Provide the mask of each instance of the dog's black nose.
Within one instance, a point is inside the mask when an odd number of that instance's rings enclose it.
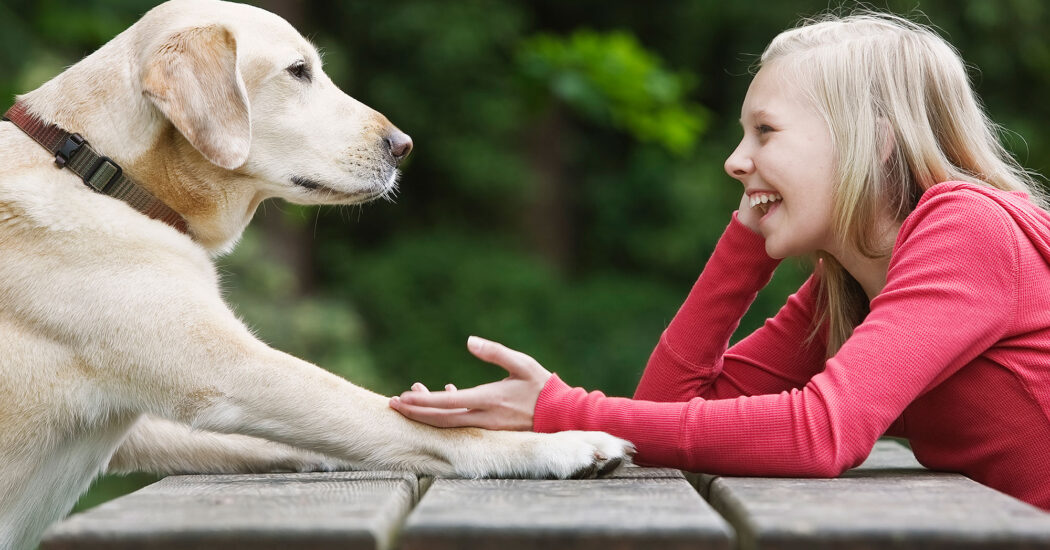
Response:
[[[395,128],[385,139],[391,154],[395,160],[399,162],[409,155],[413,145],[411,138],[406,134]]]

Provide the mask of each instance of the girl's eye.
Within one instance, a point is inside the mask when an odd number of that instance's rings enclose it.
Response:
[[[768,125],[760,125],[756,127],[756,129],[759,134],[764,134],[769,133],[773,131],[773,128]]]
[[[287,68],[287,71],[296,79],[308,82],[312,79],[308,68],[305,62],[301,61],[298,61]]]

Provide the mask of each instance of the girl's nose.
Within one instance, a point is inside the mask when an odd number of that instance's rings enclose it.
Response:
[[[728,175],[734,178],[739,179],[753,172],[754,168],[754,164],[750,156],[744,151],[743,144],[740,144],[726,160],[724,164],[724,169]]]

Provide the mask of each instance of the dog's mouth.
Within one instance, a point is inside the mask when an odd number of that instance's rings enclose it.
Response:
[[[357,197],[362,193],[350,193],[338,190],[333,188],[313,179],[301,176],[294,176],[290,179],[294,184],[307,190],[332,197]]]
[[[292,183],[299,187],[306,189],[326,199],[338,202],[352,201],[353,202],[366,202],[384,195],[389,191],[385,186],[378,189],[370,189],[359,192],[349,192],[338,190],[322,183],[314,179],[298,175],[291,178]]]
[[[293,176],[291,179],[294,184],[312,191],[324,190],[335,191],[312,179],[300,176]]]

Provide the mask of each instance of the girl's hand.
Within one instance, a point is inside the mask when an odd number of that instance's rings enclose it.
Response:
[[[744,225],[757,234],[761,234],[759,227],[759,221],[761,218],[761,214],[759,210],[750,207],[750,199],[745,192],[742,197],[737,213],[737,219]]]
[[[481,360],[498,365],[508,372],[508,377],[499,381],[459,391],[452,384],[446,385],[446,391],[430,392],[420,383],[414,384],[411,390],[390,399],[390,406],[408,418],[438,427],[458,427],[471,426],[489,429],[510,430],[532,430],[535,406],[541,391],[551,374],[530,356],[508,348],[498,343],[472,336],[467,341],[469,351]]]

